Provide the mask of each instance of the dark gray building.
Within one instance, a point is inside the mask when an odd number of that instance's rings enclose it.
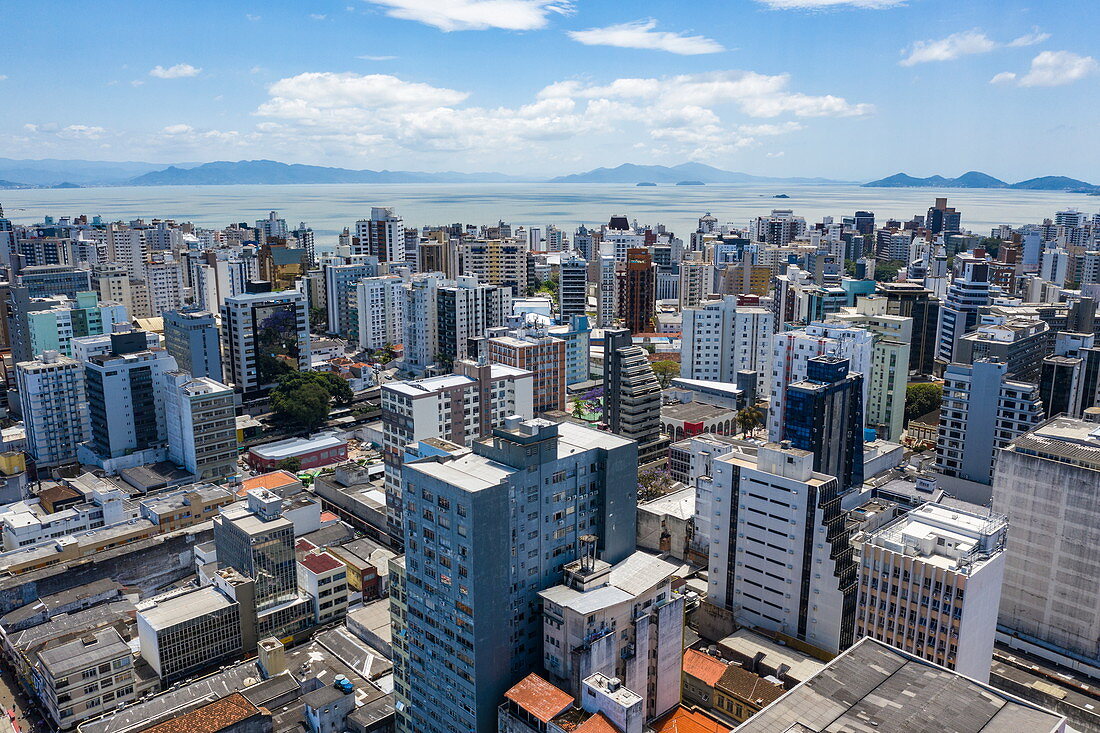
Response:
[[[218,381],[222,380],[221,348],[218,329],[213,313],[196,308],[173,311],[164,311],[163,316],[165,346],[168,352],[175,358],[179,368],[196,378],[207,377]]]

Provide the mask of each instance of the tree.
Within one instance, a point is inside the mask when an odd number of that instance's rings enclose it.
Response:
[[[311,381],[296,384],[285,388],[281,385],[271,392],[271,405],[274,413],[286,422],[301,426],[308,432],[313,431],[325,421],[329,414],[331,395],[320,384]]]
[[[679,376],[680,370],[680,366],[677,362],[670,360],[660,360],[652,363],[651,367],[662,389],[668,388],[673,378]]]
[[[906,424],[913,419],[918,418],[938,408],[942,401],[942,386],[934,383],[919,383],[907,385],[904,416]]]
[[[748,438],[751,432],[761,425],[763,421],[763,416],[761,412],[757,407],[750,405],[738,411],[736,419],[739,429],[743,432],[743,437]]]
[[[327,328],[327,314],[325,310],[320,308],[309,308],[309,319],[311,332],[319,332]]]
[[[903,260],[884,260],[876,262],[874,279],[879,282],[891,282],[895,281],[898,271],[907,265]]]
[[[638,498],[642,501],[648,501],[664,495],[670,490],[674,483],[668,468],[652,468],[638,472]]]
[[[279,470],[284,470],[293,473],[297,473],[301,468],[301,458],[294,456],[282,459],[275,467]]]
[[[584,410],[584,403],[579,397],[572,400],[573,408],[572,413],[575,418],[579,419],[583,418]]]
[[[338,375],[327,372],[291,372],[279,378],[278,384],[272,391],[270,397],[272,411],[284,422],[301,426],[308,431],[312,431],[322,424],[328,416],[330,409],[330,403],[333,399],[339,404],[349,404],[354,396],[346,380]]]

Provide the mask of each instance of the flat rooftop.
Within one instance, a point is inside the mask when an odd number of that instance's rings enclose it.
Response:
[[[738,728],[738,733],[776,733],[790,731],[805,733],[859,732],[924,733],[939,731],[958,733],[1052,733],[1062,730],[1064,718],[1008,694],[907,654],[871,638],[864,638],[832,661],[822,670],[752,717]]]
[[[338,447],[346,445],[346,441],[339,438],[334,434],[323,434],[307,438],[291,438],[253,447],[249,451],[258,457],[268,460],[278,460],[306,453]]]
[[[195,590],[161,599],[152,599],[138,603],[138,612],[154,630],[167,629],[197,617],[212,613],[231,607],[234,603],[227,597],[212,587],[204,587]]]

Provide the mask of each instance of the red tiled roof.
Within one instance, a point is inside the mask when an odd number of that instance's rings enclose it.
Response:
[[[653,733],[731,733],[731,728],[709,717],[701,712],[688,710],[682,707],[678,706],[651,725]]]
[[[215,733],[263,712],[238,692],[169,720],[145,729],[143,733]]]
[[[247,491],[260,488],[270,490],[274,490],[291,485],[300,484],[300,482],[294,474],[284,470],[278,470],[244,479],[237,493],[238,496],[244,496]]]
[[[573,733],[622,733],[601,713],[596,713],[586,720],[573,731]]]
[[[755,674],[737,665],[729,665],[723,674],[716,687],[727,693],[754,704],[759,707],[763,707],[773,702],[784,694],[784,688],[769,682]]]
[[[713,687],[721,678],[727,667],[725,663],[695,649],[688,649],[684,652],[682,669],[684,673],[701,681],[709,687]]]
[[[548,722],[574,704],[574,698],[534,673],[531,673],[505,693],[505,697],[542,722]]]
[[[329,511],[325,511],[320,514],[320,518],[322,522],[326,522],[335,521],[339,520],[339,516]]]
[[[345,566],[343,563],[333,556],[325,552],[308,554],[299,561],[302,565],[312,572],[318,574],[331,571]]]
[[[308,552],[317,548],[317,546],[305,539],[301,538],[295,542],[295,550],[302,553]]]

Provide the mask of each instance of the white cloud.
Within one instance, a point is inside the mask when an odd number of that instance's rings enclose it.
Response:
[[[720,43],[704,36],[656,30],[657,20],[649,19],[578,31],[571,31],[567,34],[574,40],[587,45],[602,45],[625,48],[661,50],[680,55],[695,55],[721,52],[725,50]]]
[[[378,74],[360,75],[349,72],[308,72],[276,81],[268,89],[272,98],[259,107],[258,114],[265,116],[304,119],[338,118],[357,115],[360,110],[371,109],[392,110],[396,108],[418,110],[456,104],[465,100],[469,93],[413,82],[407,82],[391,75]]]
[[[28,123],[23,126],[24,131],[42,135],[51,135],[63,140],[97,140],[103,137],[107,132],[104,127],[75,124],[62,127],[56,123],[48,123],[38,124]]]
[[[766,153],[766,157],[771,158],[777,158],[785,156],[785,151],[778,151],[776,152],[770,152]]]
[[[144,85],[146,81],[139,79],[135,79],[130,82],[131,86],[135,87],[139,87]]]
[[[1041,32],[1038,28],[1034,28],[1032,32],[1018,37],[1006,44],[1010,47],[1025,47],[1039,44],[1047,40],[1051,37],[1049,33]]]
[[[309,15],[310,18],[314,20],[322,21],[326,19],[328,15],[324,14],[314,13]]]
[[[558,82],[545,87],[539,94],[540,98],[573,97],[592,99],[630,100],[644,102],[651,106],[680,107],[693,104],[733,104],[750,117],[773,117],[786,113],[801,117],[834,116],[860,116],[873,113],[873,105],[861,103],[854,104],[834,95],[814,96],[789,91],[789,74],[766,75],[750,71],[716,71],[657,78],[623,78],[606,85],[586,86],[577,81]]]
[[[261,15],[250,14],[246,14],[245,17],[248,21],[252,22],[256,22],[261,19]]]
[[[194,77],[201,73],[202,69],[185,63],[181,63],[166,68],[160,65],[155,66],[149,73],[150,76],[162,79],[170,79]]]
[[[374,61],[378,62],[383,61],[393,60],[397,58],[397,56],[387,55],[360,55],[355,58],[362,60],[370,61]]]
[[[1043,86],[1057,86],[1071,83],[1095,74],[1100,68],[1100,64],[1090,56],[1083,56],[1067,51],[1043,51],[1033,58],[1029,72],[1019,79],[1019,84],[1024,87]]]
[[[8,79],[8,76],[6,75],[0,74],[0,81],[3,81]]]
[[[981,31],[975,29],[952,34],[942,39],[937,40],[917,41],[906,51],[908,55],[898,63],[903,66],[911,66],[921,63],[952,60],[967,55],[987,53],[997,48],[998,44],[989,38]]]
[[[901,6],[905,4],[905,0],[756,0],[772,9],[791,9],[814,10],[831,9],[848,7],[862,9],[883,9]]]
[[[1010,83],[1016,80],[1017,74],[1010,72],[1001,72],[992,77],[990,81],[991,84],[999,84]]]
[[[492,28],[511,30],[532,30],[546,27],[550,13],[564,15],[572,12],[572,3],[567,0],[369,0],[372,4],[387,8],[387,14],[393,17],[420,22],[437,28],[446,32],[460,30],[481,30]]]

